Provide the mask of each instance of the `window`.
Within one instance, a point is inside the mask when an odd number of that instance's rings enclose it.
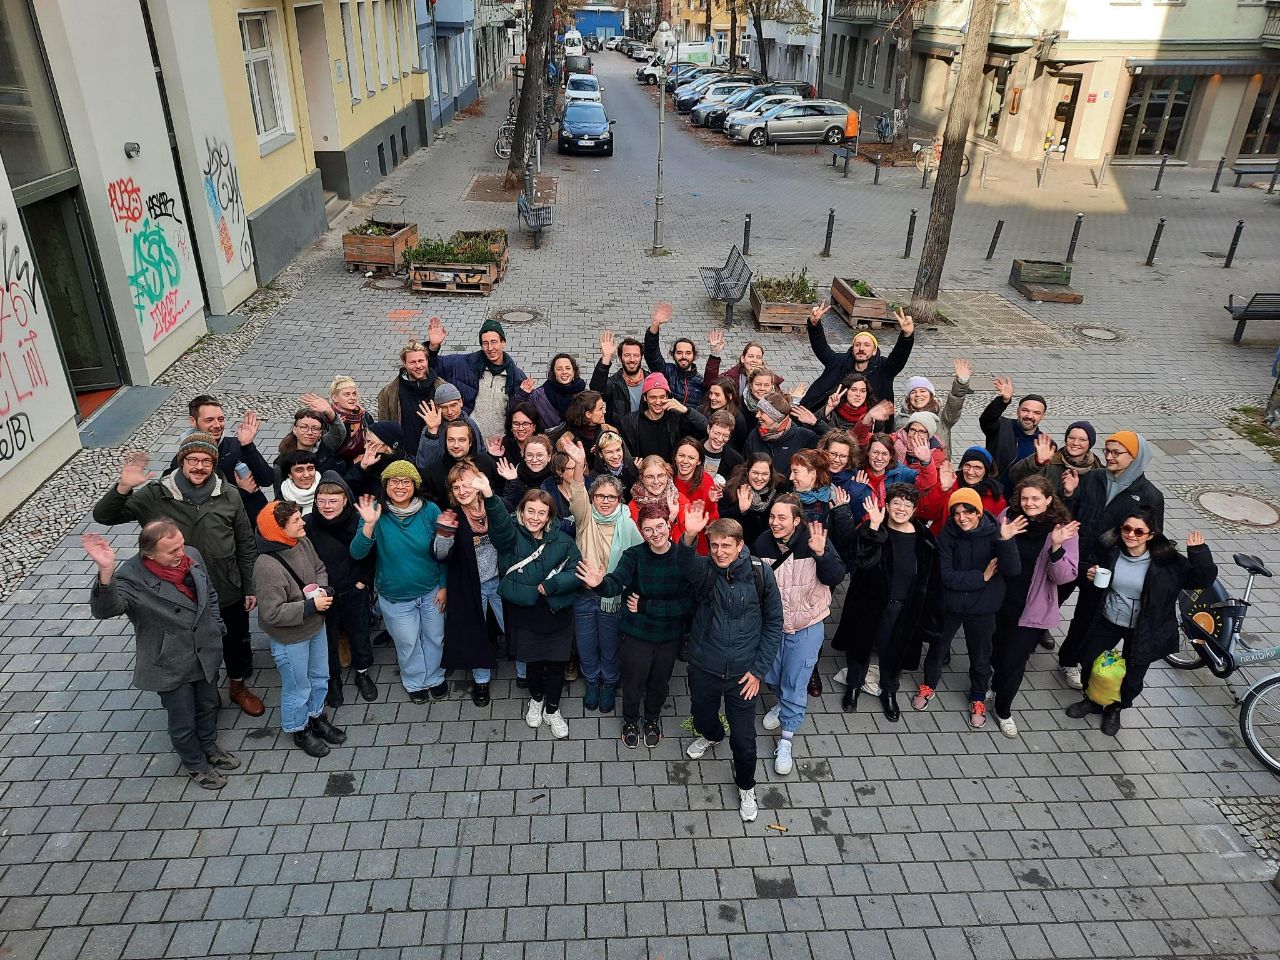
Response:
[[[438,37],[436,42],[438,82],[440,90],[440,99],[444,99],[450,96],[451,84],[451,72],[449,56],[449,42],[448,37]]]
[[[369,0],[356,0],[357,6],[357,16],[359,25],[364,71],[365,87],[369,95],[373,96],[376,92],[374,81],[373,48],[372,32],[370,28],[369,9]]]
[[[18,187],[71,168],[73,164],[67,145],[63,124],[48,76],[28,5],[20,0],[4,0],[0,5],[0,93],[4,108],[0,122],[0,148],[11,187]]]
[[[350,96],[353,103],[361,101],[360,93],[363,81],[359,79],[359,67],[354,53],[355,49],[354,37],[350,4],[350,0],[342,0],[340,11],[343,32],[344,54],[346,59]]]
[[[883,87],[883,91],[887,93],[893,90],[896,70],[896,60],[897,48],[896,44],[888,47],[888,54],[886,58],[886,66]]]
[[[239,21],[247,80],[259,143],[289,132],[288,104],[282,86],[278,81],[272,30],[275,26],[275,14],[269,13],[241,15]]]
[[[828,60],[826,66],[826,71],[831,74],[834,70],[837,55],[838,43],[837,34],[831,33],[828,48]]]
[[[843,76],[846,63],[847,45],[847,37],[842,34],[839,38],[839,50],[837,58],[835,74],[838,76]]]
[[[402,75],[407,76],[418,64],[414,62],[417,49],[415,41],[416,25],[414,19],[414,4],[409,0],[398,0],[400,7],[400,26],[402,45],[401,65]]]
[[[864,38],[858,40],[859,48],[857,83],[861,84],[865,82],[866,72],[868,61],[868,40]]]
[[[386,21],[384,15],[383,0],[372,0],[372,13],[376,46],[374,53],[377,64],[380,83],[384,89],[388,86]]]
[[[1274,155],[1280,152],[1280,78],[1273,74],[1263,79],[1253,106],[1240,150],[1241,154],[1256,154]]]
[[[929,58],[923,54],[913,54],[911,71],[909,81],[909,101],[919,103],[922,99],[925,69]]]
[[[384,4],[387,21],[387,29],[388,46],[387,50],[391,82],[396,84],[399,80],[400,70],[400,48],[398,7],[399,0],[388,0]],[[395,159],[393,155],[393,167],[395,164]]]
[[[870,52],[869,75],[867,79],[867,83],[870,87],[875,85],[878,68],[878,62],[880,47],[879,43],[870,43]]]

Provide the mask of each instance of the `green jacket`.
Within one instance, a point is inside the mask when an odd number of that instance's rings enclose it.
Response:
[[[93,518],[98,524],[111,525],[133,522],[142,525],[152,520],[166,518],[173,520],[182,533],[187,545],[195,548],[202,557],[221,606],[225,607],[242,602],[247,590],[252,590],[254,565],[257,558],[255,536],[238,489],[228,484],[216,472],[212,478],[214,493],[203,505],[187,502],[176,487],[176,471],[163,478],[137,487],[128,494],[120,494],[113,484],[93,508]]]
[[[533,607],[539,599],[538,585],[542,584],[547,605],[553,612],[564,609],[573,603],[581,583],[575,573],[581,555],[576,543],[553,522],[541,540],[535,538],[500,506],[491,511],[490,539],[498,553],[501,578],[499,592],[504,601],[517,606]],[[530,556],[542,546],[538,557],[514,572],[509,569]]]

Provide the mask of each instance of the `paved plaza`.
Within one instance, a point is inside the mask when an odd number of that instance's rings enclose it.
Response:
[[[525,727],[511,662],[503,663],[486,709],[463,697],[415,706],[399,685],[392,648],[376,648],[380,701],[339,708],[348,742],[315,761],[279,735],[279,682],[262,634],[254,630],[256,682],[269,708],[258,720],[224,708],[220,742],[245,762],[214,795],[180,777],[157,696],[131,689],[132,635],[126,621],[92,621],[87,604],[93,566],[78,545],[92,504],[117,472],[125,447],[83,451],[0,528],[0,959],[206,958],[649,958],[992,960],[1003,958],[1280,957],[1280,892],[1274,887],[1279,783],[1241,744],[1233,695],[1265,671],[1241,671],[1231,683],[1157,666],[1116,740],[1061,712],[1078,694],[1062,684],[1053,654],[1035,653],[1016,707],[1019,739],[965,725],[965,656],[958,651],[931,708],[890,725],[872,704],[845,715],[829,648],[820,663],[826,689],[796,739],[796,772],[781,778],[772,771],[773,736],[760,729],[760,819],[741,823],[728,758],[686,759],[688,692],[678,665],[662,744],[654,751],[624,749],[617,716],[582,715],[580,682],[565,700],[568,740]],[[915,170],[853,165],[847,181],[809,146],[767,151],[706,145],[669,113],[666,134],[667,257],[650,257],[656,111],[620,55],[597,56],[619,144],[614,158],[546,156],[543,173],[558,178],[555,220],[539,250],[519,235],[514,205],[463,200],[474,176],[500,170],[490,145],[507,93],[491,95],[485,116],[460,119],[383,182],[381,217],[414,220],[425,235],[501,225],[514,234],[510,270],[489,299],[434,299],[382,288],[344,271],[335,230],[250,303],[240,331],[206,337],[163,378],[176,392],[129,442],[167,463],[185,426],[185,401],[199,391],[224,396],[234,419],[250,406],[268,418],[258,445],[272,452],[302,392],[324,390],[335,371],[355,375],[367,400],[394,374],[399,346],[439,314],[450,330],[446,350],[473,349],[481,322],[499,310],[530,309],[536,320],[507,326],[509,350],[535,379],[560,349],[593,364],[600,330],[638,335],[657,299],[676,305],[665,340],[686,333],[702,345],[723,311],[706,299],[696,267],[722,261],[752,213],[751,267],[760,275],[807,269],[823,288],[838,274],[896,292],[911,289],[929,203]],[[908,371],[947,383],[953,356],[972,357],[978,372],[953,447],[980,440],[976,422],[997,373],[1047,397],[1050,430],[1085,417],[1104,432],[1134,428],[1159,448],[1150,476],[1165,492],[1170,536],[1202,529],[1232,589],[1244,586],[1230,554],[1246,550],[1280,569],[1277,531],[1214,517],[1197,498],[1209,490],[1243,493],[1280,505],[1277,462],[1228,426],[1233,408],[1265,402],[1278,337],[1275,325],[1257,324],[1234,346],[1225,298],[1280,287],[1280,198],[1246,188],[1209,192],[1212,170],[1170,169],[1157,193],[1152,168],[1112,168],[1100,190],[1084,168],[1052,166],[1040,191],[1032,167],[992,161],[985,187],[968,178],[944,278],[954,325],[920,331]],[[1077,211],[1086,214],[1073,275],[1084,305],[1025,303],[1006,283],[1012,257],[1062,259]],[[744,308],[727,338],[733,358],[748,337],[763,340],[769,362],[790,381],[818,372],[803,336],[755,333]],[[1280,634],[1280,583],[1259,583],[1248,629],[1259,638]],[[1154,268],[1143,264],[1157,217],[1169,218]],[[1221,261],[1239,218],[1247,226],[1232,270]],[[912,258],[901,258],[911,208],[920,213]],[[831,258],[820,257],[829,207],[837,214]],[[996,220],[1006,221],[997,256],[983,259]],[[110,530],[116,548],[132,548],[137,530]],[[849,329],[829,316],[830,339],[847,344]],[[369,197],[348,218],[370,213]]]

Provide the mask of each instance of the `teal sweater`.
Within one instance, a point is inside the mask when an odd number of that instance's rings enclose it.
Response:
[[[375,527],[373,540],[366,537],[361,524],[350,546],[351,556],[363,560],[372,550],[376,541],[375,581],[379,594],[391,601],[402,602],[415,599],[444,586],[444,571],[435,559],[431,548],[437,519],[441,512],[436,504],[425,501],[420,511],[406,519],[401,519],[385,508]]]

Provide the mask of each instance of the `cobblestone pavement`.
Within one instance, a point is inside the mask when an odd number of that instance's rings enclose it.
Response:
[[[959,653],[931,709],[889,725],[877,712],[841,713],[833,656],[820,661],[827,687],[797,740],[795,775],[771,772],[772,736],[760,735],[762,817],[748,826],[737,818],[727,760],[687,761],[678,728],[689,702],[679,669],[663,744],[651,753],[621,748],[616,717],[582,716],[578,689],[566,702],[571,738],[557,743],[521,724],[510,664],[503,664],[488,709],[459,698],[417,707],[399,689],[390,650],[378,650],[379,702],[340,709],[350,740],[318,762],[287,746],[277,732],[278,680],[259,634],[257,685],[271,709],[258,721],[224,710],[221,742],[246,761],[213,798],[178,777],[156,697],[130,689],[131,640],[124,623],[89,620],[86,599],[92,569],[75,540],[121,451],[84,452],[2,528],[7,596],[0,612],[0,957],[47,960],[182,957],[867,958],[1280,956],[1275,850],[1242,837],[1275,808],[1249,804],[1278,791],[1239,741],[1232,690],[1209,677],[1154,668],[1143,700],[1115,741],[1061,713],[1072,699],[1046,654],[1035,654],[1018,707],[1019,740],[965,728]],[[1194,500],[1206,488],[1248,491],[1280,503],[1276,464],[1224,425],[1229,408],[1265,396],[1276,330],[1258,324],[1234,347],[1224,297],[1276,287],[1280,248],[1274,201],[1249,188],[1209,195],[1205,171],[1168,170],[1163,194],[1149,190],[1152,171],[1112,169],[1109,185],[1095,192],[1082,169],[1054,167],[1042,192],[1027,166],[993,163],[985,190],[969,178],[945,282],[973,307],[955,327],[922,332],[909,371],[945,381],[952,355],[972,355],[980,372],[956,444],[976,439],[976,417],[995,372],[1048,395],[1054,428],[1085,414],[1103,430],[1134,427],[1160,446],[1152,475],[1167,492],[1170,533],[1204,529],[1232,588],[1242,586],[1229,554],[1244,549],[1280,566],[1275,532],[1214,520]],[[704,297],[695,267],[721,261],[751,211],[754,270],[863,277],[889,290],[910,288],[916,261],[900,258],[909,209],[928,207],[913,170],[886,170],[879,188],[861,163],[846,182],[808,146],[770,152],[707,147],[672,120],[666,131],[669,257],[646,258],[652,215],[654,109],[619,56],[601,54],[601,71],[620,143],[613,159],[548,156],[545,173],[559,177],[556,222],[539,251],[516,239],[509,274],[489,300],[431,299],[370,288],[344,271],[331,233],[264,296],[284,301],[231,337],[212,337],[168,374],[179,392],[134,439],[165,459],[177,444],[181,399],[205,387],[268,414],[264,447],[281,437],[296,395],[350,371],[370,394],[391,375],[397,345],[439,312],[457,349],[470,348],[483,317],[501,308],[534,307],[545,321],[508,332],[512,350],[534,376],[560,348],[591,358],[600,328],[639,332],[657,298],[676,303],[674,330],[702,341],[721,314]],[[502,94],[484,118],[457,121],[441,142],[403,164],[384,184],[427,234],[499,224],[519,235],[512,205],[462,201],[473,175],[498,169],[489,147]],[[1062,257],[1077,210],[1087,213],[1074,275],[1085,305],[1025,304],[1004,283],[1011,257]],[[764,334],[769,361],[791,380],[812,375],[803,338]],[[1280,626],[1280,590],[1260,583],[1249,628],[1273,637]],[[1224,251],[1237,218],[1249,221],[1234,269],[1204,254]],[[1141,266],[1156,216],[1169,217],[1157,268]],[[832,259],[819,258],[828,207],[838,215]],[[983,259],[994,220],[1007,220],[997,258]],[[1083,324],[1114,330],[1112,343],[1082,338]],[[729,350],[753,334],[741,317]],[[126,548],[135,534],[121,527],[111,537]]]

